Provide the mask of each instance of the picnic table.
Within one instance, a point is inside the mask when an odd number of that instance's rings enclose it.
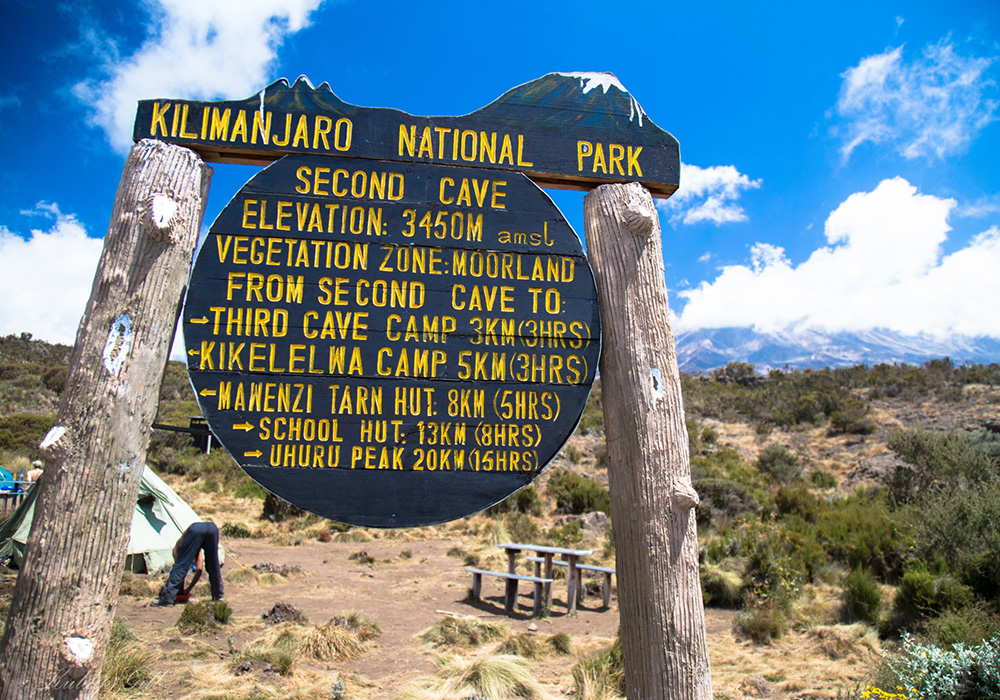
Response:
[[[573,549],[541,545],[518,543],[509,543],[497,545],[501,548],[506,550],[508,558],[508,573],[512,575],[516,574],[517,557],[521,551],[530,551],[539,553],[543,559],[544,569],[542,575],[545,579],[552,579],[553,567],[553,557],[557,555],[564,557],[567,567],[567,576],[568,584],[567,601],[568,613],[572,614],[576,611],[579,585],[579,576],[578,563],[580,557],[592,555],[592,550]],[[552,597],[551,582],[544,584],[545,607],[551,608]]]

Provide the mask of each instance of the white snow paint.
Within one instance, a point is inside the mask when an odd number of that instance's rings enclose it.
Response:
[[[118,376],[130,350],[133,339],[130,319],[127,314],[122,314],[113,323],[110,330],[103,353],[104,367],[114,376]]]
[[[629,117],[630,123],[638,114],[638,124],[642,128],[644,111],[636,100],[613,74],[604,72],[573,72],[569,73],[557,73],[560,75],[580,80],[580,86],[584,95],[598,87],[603,89],[605,95],[612,86],[618,89],[629,98],[630,102],[630,113]]]
[[[40,449],[44,451],[52,446],[61,439],[67,430],[66,427],[57,425],[50,429],[43,440],[39,445]]]
[[[650,373],[652,384],[652,395],[654,399],[661,399],[665,394],[664,382],[663,382],[661,373],[659,369],[655,367],[650,369]]]
[[[151,209],[151,219],[153,223],[157,228],[162,229],[168,228],[172,220],[178,209],[177,203],[171,198],[162,194],[155,194],[152,196]]]
[[[78,663],[82,664],[89,660],[93,654],[95,646],[93,641],[87,638],[75,637],[67,637],[65,640],[66,645],[73,659]]]

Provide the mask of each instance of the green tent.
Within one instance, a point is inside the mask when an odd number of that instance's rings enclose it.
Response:
[[[191,507],[185,502],[146,465],[143,473],[133,517],[125,567],[126,571],[155,573],[173,564],[172,548],[185,529],[191,524],[202,520]],[[20,505],[0,527],[0,557],[10,556],[15,564],[20,566],[33,517],[36,489],[31,487]],[[220,545],[220,562],[224,560],[224,552]]]

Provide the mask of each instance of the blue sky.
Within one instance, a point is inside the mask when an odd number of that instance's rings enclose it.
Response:
[[[157,97],[209,99],[248,97],[281,76],[328,83],[339,97],[355,105],[398,108],[417,115],[458,115],[483,107],[510,88],[553,71],[608,71],[614,73],[655,123],[679,139],[683,164],[680,191],[659,203],[667,282],[676,330],[742,325],[764,330],[888,328],[899,332],[1000,337],[1000,124],[1000,4],[993,0],[963,2],[717,3],[603,2],[506,3],[284,0],[23,1],[5,9],[0,49],[0,334],[29,332],[48,341],[72,343],[89,291],[128,146],[137,99]],[[254,171],[250,166],[215,165],[205,228]],[[549,192],[582,237],[582,192]]]

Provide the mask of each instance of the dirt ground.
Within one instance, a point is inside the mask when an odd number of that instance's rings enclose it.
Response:
[[[269,626],[262,616],[279,602],[299,608],[312,624],[324,624],[333,617],[357,610],[378,623],[382,631],[377,646],[356,660],[333,663],[314,663],[308,666],[313,678],[344,679],[348,698],[398,698],[417,680],[433,674],[439,652],[421,641],[418,635],[444,615],[460,615],[507,623],[515,633],[537,629],[536,635],[568,634],[574,643],[573,655],[531,662],[532,670],[552,697],[573,697],[572,665],[607,648],[618,631],[617,596],[609,609],[603,609],[600,592],[588,594],[575,615],[566,615],[566,581],[554,582],[552,614],[539,620],[531,618],[531,589],[521,588],[517,613],[510,617],[503,613],[503,582],[489,578],[483,582],[483,600],[475,605],[466,599],[471,580],[460,559],[447,553],[455,548],[470,548],[466,537],[425,540],[377,539],[366,542],[304,542],[296,546],[274,546],[263,540],[244,539],[224,540],[229,559],[224,569],[226,600],[233,609],[233,620],[212,634],[183,636],[175,626],[182,607],[162,608],[149,605],[151,598],[122,596],[118,613],[154,651],[157,677],[140,695],[191,700],[213,696],[213,685],[235,682],[227,667],[234,653],[265,634]],[[716,698],[833,698],[862,679],[872,651],[866,647],[862,653],[848,631],[822,634],[792,632],[773,646],[759,647],[734,635],[731,611],[707,609],[706,624]],[[234,584],[239,569],[264,563],[301,568],[301,572],[274,578],[274,585],[262,585],[260,580]],[[349,557],[363,551],[376,561],[368,566]],[[195,594],[208,595],[207,586],[200,585]],[[276,680],[263,678],[260,682],[273,688]],[[297,697],[294,690],[274,697]],[[163,577],[149,577],[151,586]]]

